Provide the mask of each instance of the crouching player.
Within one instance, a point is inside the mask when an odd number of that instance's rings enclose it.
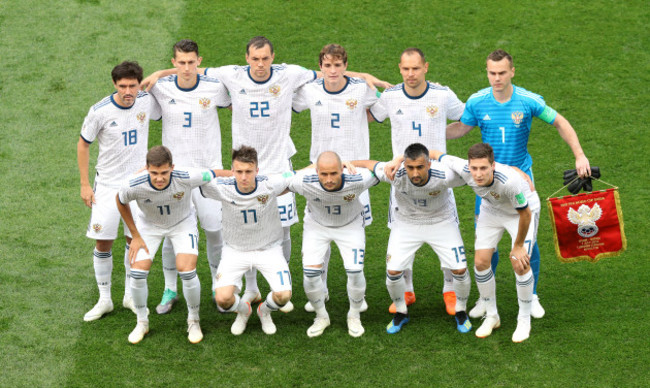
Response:
[[[259,270],[270,285],[272,291],[267,295],[266,300],[259,304],[257,311],[264,332],[269,335],[274,334],[276,329],[270,314],[288,303],[291,297],[291,278],[287,262],[284,257],[282,245],[284,233],[277,207],[277,197],[285,192],[292,174],[264,176],[258,174],[258,159],[256,149],[246,146],[242,146],[232,152],[232,168],[233,178],[218,179],[201,188],[202,195],[222,202],[224,247],[222,253],[222,258],[216,276],[216,302],[221,311],[239,313],[230,329],[233,335],[240,335],[245,331],[248,320],[252,312],[250,302],[243,301],[238,294],[241,289],[241,280],[246,271],[253,269]]]
[[[305,169],[292,178],[288,189],[304,196],[307,200],[305,213],[302,249],[305,293],[316,314],[314,324],[306,331],[309,337],[320,336],[331,323],[325,307],[325,285],[321,276],[326,258],[329,259],[330,242],[335,242],[342,256],[347,276],[347,289],[350,306],[347,316],[348,333],[354,337],[360,337],[365,331],[361,323],[360,314],[363,310],[366,282],[363,271],[365,254],[364,205],[360,199],[361,195],[379,182],[371,171],[364,169],[355,174],[344,174],[343,165],[339,156],[335,152],[325,151],[318,156],[316,169]]]
[[[521,342],[529,338],[531,326],[531,304],[533,297],[533,287],[534,281],[530,265],[530,257],[536,238],[540,207],[539,198],[526,174],[515,168],[494,162],[494,151],[488,143],[478,143],[469,148],[467,160],[443,154],[439,152],[432,152],[431,157],[437,158],[456,172],[482,199],[480,213],[476,226],[475,255],[475,277],[480,296],[486,307],[486,316],[484,322],[476,331],[476,337],[483,338],[489,336],[495,328],[500,327],[500,318],[497,311],[495,278],[491,268],[491,258],[505,230],[509,233],[512,239],[512,249],[509,255],[512,266],[516,275],[516,285],[519,307],[517,327],[512,337],[513,342]]]
[[[191,202],[191,190],[212,180],[216,172],[208,170],[178,170],[174,168],[171,152],[165,146],[157,146],[150,149],[146,157],[146,170],[138,174],[121,188],[116,198],[118,210],[132,234],[129,255],[131,266],[131,290],[137,316],[137,325],[127,338],[133,344],[140,342],[149,330],[147,302],[148,293],[147,278],[154,257],[163,239],[169,237],[176,253],[176,264],[183,283],[183,291],[188,309],[188,338],[191,343],[199,343],[203,337],[199,323],[200,285],[196,270],[198,250],[198,232],[195,212]],[[136,201],[141,211],[135,223],[129,204],[132,199]]]
[[[430,162],[428,149],[419,142],[408,146],[403,155],[388,163],[381,163],[373,161],[353,161],[356,166],[373,168],[378,179],[392,184],[396,202],[395,211],[395,219],[388,242],[386,283],[389,294],[396,307],[396,313],[387,327],[387,332],[391,334],[399,332],[409,319],[405,295],[404,271],[412,266],[416,251],[425,243],[429,245],[439,257],[441,269],[450,269],[453,277],[453,290],[456,296],[455,309],[456,328],[462,333],[470,332],[472,326],[466,314],[466,306],[471,287],[471,280],[468,273],[464,246],[459,229],[455,203],[448,189],[466,184],[452,170],[436,161]]]

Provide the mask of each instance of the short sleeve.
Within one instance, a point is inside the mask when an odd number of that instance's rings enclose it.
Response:
[[[373,168],[373,172],[376,178],[380,181],[386,182],[390,182],[390,181],[386,175],[384,170],[386,163],[384,162],[378,162]]]
[[[85,118],[82,127],[80,135],[85,142],[90,143],[94,142],[98,134],[102,127],[98,115],[94,113],[93,107],[91,108],[88,114]]]
[[[270,175],[268,178],[268,183],[270,188],[274,195],[278,196],[287,188],[289,184],[291,179],[296,175],[292,172],[285,172],[287,173]]]
[[[370,107],[370,112],[375,121],[380,123],[384,121],[388,116],[388,110],[386,106],[385,93],[384,91],[380,96],[376,103]]]
[[[459,120],[463,114],[465,107],[465,105],[450,88],[447,93],[446,103],[447,107],[447,119],[452,120]]]
[[[301,66],[295,65],[287,65],[287,68],[290,69],[291,73],[297,75],[297,80],[295,86],[293,87],[298,88],[316,79],[317,75],[315,71],[307,69]]]
[[[358,171],[361,175],[362,176],[365,189],[367,189],[378,184],[379,180],[374,173],[374,172],[367,169],[359,169]]]
[[[215,179],[210,182],[204,185],[199,187],[202,197],[218,200],[224,200],[219,189],[220,183],[223,182],[223,179]]]
[[[366,88],[366,91],[364,96],[363,105],[365,108],[369,108],[377,103],[379,100],[380,93],[376,90],[373,90],[369,85],[365,84]]]
[[[296,91],[293,96],[292,103],[292,110],[298,113],[303,111],[309,108],[307,100],[307,92],[304,86]]]
[[[478,126],[478,121],[475,114],[474,110],[474,106],[471,101],[473,100],[468,100],[466,104],[465,105],[464,110],[460,119],[460,120],[463,124],[468,125],[474,127],[474,126]]]

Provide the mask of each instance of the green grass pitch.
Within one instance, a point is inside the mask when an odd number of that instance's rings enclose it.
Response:
[[[0,387],[31,386],[466,386],[648,386],[648,369],[648,227],[648,88],[650,84],[649,8],[646,1],[533,1],[471,2],[427,1],[275,2],[145,1],[139,2],[6,0],[0,3],[0,154],[2,198],[0,207]],[[229,329],[235,316],[219,314],[210,300],[209,272],[203,250],[199,258],[199,276],[203,283],[201,317],[205,340],[196,346],[186,340],[186,307],[182,300],[168,316],[151,315],[151,332],[140,345],[131,346],[126,338],[136,322],[132,313],[120,307],[123,289],[122,238],[114,245],[113,298],[117,309],[99,321],[83,323],[82,316],[97,300],[91,257],[93,243],[84,236],[90,211],[80,201],[75,149],[82,121],[90,106],[112,91],[110,69],[123,60],[138,60],[147,73],[170,66],[171,45],[183,37],[198,41],[205,65],[244,64],[245,43],[254,35],[267,35],[276,45],[276,63],[293,63],[316,69],[318,52],[326,43],[341,43],[349,52],[349,69],[368,72],[395,84],[401,81],[397,66],[400,52],[408,46],[422,47],[430,64],[428,79],[450,86],[463,101],[487,84],[484,57],[495,48],[504,48],[514,56],[517,84],[540,94],[575,126],[591,164],[600,166],[605,180],[620,186],[628,246],[626,254],[596,263],[561,264],[555,257],[548,214],[543,209],[538,240],[543,259],[539,293],[548,315],[533,322],[530,340],[518,345],[509,340],[516,323],[516,301],[513,272],[502,263],[497,280],[502,327],[486,340],[458,333],[442,304],[439,264],[429,248],[422,248],[415,262],[415,284],[418,301],[410,310],[412,320],[399,335],[386,335],[389,299],[385,283],[387,185],[376,186],[371,192],[375,221],[367,230],[366,266],[368,311],[361,316],[367,332],[360,338],[349,337],[345,322],[347,307],[344,270],[336,253],[330,267],[331,300],[328,306],[333,325],[320,338],[310,339],[305,334],[314,316],[305,312],[300,259],[301,225],[292,228],[295,312],[275,315],[278,333],[270,337],[262,333],[258,318],[253,317],[245,335],[233,337]],[[543,200],[560,187],[562,170],[574,167],[572,153],[553,128],[536,119],[530,141],[538,192]],[[473,261],[473,194],[465,188],[455,190],[468,257]],[[293,115],[292,136],[299,150],[293,161],[296,168],[307,164],[309,144],[309,114]],[[371,124],[371,158],[385,160],[391,157],[389,124]],[[163,290],[159,259],[149,277],[149,308],[153,309]],[[468,146],[480,140],[478,129],[464,138],[447,142],[450,154],[463,155]],[[221,115],[226,166],[230,136],[230,111]],[[149,145],[160,144],[160,124],[153,124]],[[479,295],[473,283],[470,306]]]

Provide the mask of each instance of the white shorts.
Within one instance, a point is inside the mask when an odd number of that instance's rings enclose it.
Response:
[[[291,291],[291,277],[288,266],[283,254],[282,245],[279,244],[267,249],[250,251],[241,251],[233,248],[226,244],[223,248],[221,260],[216,277],[216,288],[231,286],[235,286],[241,290],[242,288],[242,276],[249,270],[255,268],[264,276],[273,292],[287,291]]]
[[[478,216],[476,232],[475,250],[484,249],[497,249],[498,244],[502,237],[505,229],[511,235],[511,246],[513,245],[518,233],[519,215],[495,215],[483,210]],[[531,221],[526,236],[524,246],[526,248],[528,255],[531,255],[533,245],[535,244],[539,220],[539,215],[540,209],[536,207],[535,211],[531,209]]]
[[[298,223],[299,219],[295,199],[295,195],[292,191],[288,193],[277,197],[278,211],[279,211],[282,227],[287,227],[292,225]]]
[[[393,223],[389,239],[387,253],[387,270],[400,271],[412,267],[413,262],[416,251],[425,243],[429,245],[439,257],[441,268],[447,268],[454,270],[467,268],[464,246],[457,222],[451,221],[445,221],[430,225],[416,225],[398,221]]]
[[[368,189],[360,194],[359,199],[363,206],[363,208],[364,226],[368,226],[372,224],[373,219],[372,214],[372,210],[370,200],[369,193]]]
[[[194,188],[192,191],[192,201],[202,229],[211,232],[222,230],[222,207],[221,202],[213,199],[203,197],[200,192],[199,188]]]
[[[97,240],[115,240],[118,235],[118,230],[121,217],[116,204],[116,196],[119,190],[115,189],[99,184],[95,184],[94,190],[95,200],[97,202],[92,205],[91,214],[91,218],[88,225],[86,237]],[[135,200],[129,203],[134,219],[136,219],[140,211]],[[126,225],[122,220],[124,235],[131,238],[131,234]]]
[[[152,225],[148,225],[142,216],[137,218],[136,225],[149,251],[149,254],[142,248],[138,253],[135,261],[146,260],[153,260],[163,239],[168,238],[171,242],[175,254],[187,254],[198,255],[198,237],[199,237],[195,215],[193,214],[179,224],[167,229],[159,228]]]
[[[303,267],[307,266],[320,265],[324,264],[324,258],[331,242],[335,242],[338,247],[342,257],[345,269],[354,271],[363,270],[365,253],[365,232],[363,224],[363,220],[361,216],[357,217],[354,221],[347,225],[342,227],[329,227],[323,226],[314,221],[309,214],[305,216],[302,247]]]

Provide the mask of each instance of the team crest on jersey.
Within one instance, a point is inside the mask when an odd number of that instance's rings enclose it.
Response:
[[[101,224],[94,224],[93,223],[92,228],[95,231],[93,232],[99,233],[103,228]]]
[[[490,193],[489,194],[495,198],[497,200],[501,199],[500,198],[500,194],[498,194],[498,193],[494,191],[490,191]]]
[[[438,107],[434,105],[429,105],[431,106],[426,107],[426,111],[428,115],[432,118],[434,118],[438,112],[439,110],[439,108]]]
[[[146,116],[146,114],[145,112],[141,112],[136,115],[136,118],[140,124],[143,124],[145,120]]]
[[[178,200],[180,201],[184,196],[185,192],[178,192],[174,194],[173,193],[173,198]]]
[[[345,103],[349,110],[354,110],[356,107],[358,103],[358,100],[354,99],[348,99]]]
[[[217,273],[215,277],[215,280],[218,281],[219,281],[222,276],[222,275],[221,273]]]
[[[520,125],[524,118],[524,114],[522,112],[516,111],[511,114],[512,121],[513,121],[515,125]]]
[[[429,192],[428,195],[434,197],[438,196],[441,192],[440,190],[434,190],[436,191]]]
[[[279,85],[274,85],[269,88],[269,94],[270,92],[273,97],[278,97],[280,93],[281,89]]]
[[[204,109],[208,109],[210,105],[211,100],[208,98],[200,98],[199,101],[199,105]]]
[[[267,195],[260,195],[256,197],[258,201],[259,202],[264,205],[268,202],[269,196]]]
[[[581,237],[586,238],[592,237],[598,233],[599,229],[595,222],[600,219],[602,213],[602,209],[597,203],[591,208],[587,205],[584,204],[579,207],[577,211],[572,208],[569,208],[567,215],[568,220],[572,223],[578,225],[578,233]]]
[[[356,194],[352,193],[352,194],[345,195],[343,199],[348,202],[352,202],[356,197]]]

